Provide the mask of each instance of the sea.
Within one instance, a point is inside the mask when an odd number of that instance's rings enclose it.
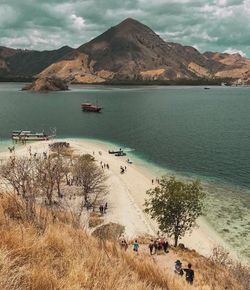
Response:
[[[126,149],[129,157],[152,172],[157,176],[172,175],[189,180],[200,180],[207,194],[205,215],[208,222],[216,231],[240,256],[250,260],[250,87],[222,87],[212,86],[205,90],[203,86],[134,86],[72,85],[69,91],[61,92],[35,93],[21,90],[22,83],[0,83],[0,151],[5,149],[11,144],[10,137],[11,131],[19,129],[52,132],[56,130],[58,138],[79,138],[95,140],[106,143],[113,149],[122,147]],[[82,102],[96,103],[103,108],[101,113],[90,113],[81,111],[80,106]]]

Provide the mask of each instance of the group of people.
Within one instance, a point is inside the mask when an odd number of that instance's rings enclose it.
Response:
[[[156,180],[152,179],[152,184],[153,186],[156,182],[156,184],[160,184],[160,180],[158,178],[154,179]]]
[[[169,245],[168,241],[165,239],[158,238],[160,239],[152,240],[150,241],[149,246],[150,253],[151,255],[156,254],[157,254],[158,251],[164,250],[165,253],[168,253],[168,249]]]
[[[119,242],[121,249],[122,249],[126,251],[128,248],[128,243],[123,235],[119,238]],[[133,244],[133,251],[137,253],[138,255],[139,248],[139,244],[137,239],[136,239]]]
[[[15,151],[15,146],[11,146],[13,147],[8,147],[9,152],[11,153]]]
[[[182,276],[185,274],[186,281],[190,284],[193,284],[194,278],[194,271],[192,267],[191,263],[188,263],[187,268],[182,268],[182,264],[180,260],[176,260],[174,268],[174,272],[178,275]],[[149,244],[150,255],[156,254],[157,252],[162,250],[166,253],[168,253],[169,244],[167,240],[159,238],[155,240],[151,240]],[[124,236],[125,235],[121,235],[118,241],[121,248],[122,249],[126,251],[127,250],[129,245]],[[140,246],[138,241],[136,238],[132,245],[133,247],[133,251],[138,254]]]
[[[105,163],[101,161],[100,164],[102,168],[103,169],[107,168],[108,170],[110,168],[108,163]]]
[[[127,167],[126,166],[122,167],[124,166],[120,166],[120,173],[122,174],[126,172],[127,171]]]
[[[106,213],[108,206],[107,201],[103,206],[102,203],[99,207],[100,214],[102,215]]]
[[[188,267],[186,268],[182,268],[182,264],[180,260],[177,260],[175,263],[174,272],[179,275],[181,276],[185,275],[184,274],[185,271],[186,280],[188,283],[192,285],[193,284],[194,276],[194,271],[193,271],[191,263],[188,263]]]

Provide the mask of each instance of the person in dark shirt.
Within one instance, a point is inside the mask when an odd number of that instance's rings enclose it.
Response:
[[[165,239],[163,242],[163,248],[165,253],[168,253],[168,249],[169,245],[168,241]]]
[[[152,239],[149,244],[149,248],[151,256],[153,253],[154,246],[154,242]]]
[[[190,284],[192,285],[193,284],[194,276],[194,271],[190,268],[192,268],[192,266],[189,262],[188,267],[189,268],[184,269],[186,276],[186,281]]]
[[[183,276],[184,273],[182,268],[182,264],[180,260],[177,260],[175,263],[174,272],[179,275],[182,276]]]

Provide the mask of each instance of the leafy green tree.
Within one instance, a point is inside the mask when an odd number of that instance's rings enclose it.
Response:
[[[167,178],[163,177],[160,182],[159,186],[156,187],[147,191],[148,198],[145,202],[145,212],[149,214],[154,219],[157,221],[160,230],[169,236],[174,238],[175,246],[176,247],[178,243],[178,239],[184,236],[186,232],[190,230],[199,216],[202,215],[204,207],[203,202],[205,195],[198,181],[194,181],[190,183],[186,183],[177,180],[173,177]]]

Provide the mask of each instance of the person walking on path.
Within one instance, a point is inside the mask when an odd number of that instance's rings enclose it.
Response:
[[[154,243],[154,242],[152,239],[149,244],[150,255],[153,255]]]
[[[163,242],[163,248],[165,253],[166,253],[170,252],[168,250],[169,244],[167,240],[165,239]]]
[[[186,276],[186,280],[188,283],[192,285],[193,284],[194,276],[194,271],[192,270],[192,266],[190,262],[188,265],[188,266],[189,267],[184,269]]]
[[[158,240],[155,240],[154,243],[154,254],[157,254],[158,248]]]
[[[175,265],[174,272],[179,275],[182,276],[183,276],[184,273],[182,268],[182,264],[180,260],[177,260],[175,263]]]
[[[137,253],[138,255],[139,245],[139,244],[137,240],[136,239],[133,245],[133,251]]]

